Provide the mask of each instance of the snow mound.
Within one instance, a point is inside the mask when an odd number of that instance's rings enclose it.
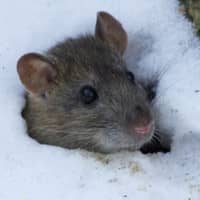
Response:
[[[200,125],[199,121],[200,113],[200,43],[193,33],[191,24],[179,13],[178,1],[174,0],[156,0],[152,1],[146,0],[108,0],[96,1],[88,0],[84,1],[78,0],[69,1],[63,0],[58,1],[52,0],[24,0],[14,1],[8,0],[0,3],[0,22],[1,26],[0,39],[0,119],[1,128],[0,153],[0,200],[45,200],[79,200],[101,199],[112,200],[131,199],[140,200],[158,200],[163,199],[200,200]],[[173,131],[174,141],[171,153],[165,154],[160,153],[149,155],[143,155],[139,152],[123,152],[111,155],[104,155],[91,153],[79,150],[68,150],[57,147],[39,144],[27,136],[25,123],[20,114],[22,108],[24,104],[24,89],[19,80],[16,71],[16,62],[22,54],[35,51],[40,52],[67,37],[74,37],[82,33],[93,32],[96,18],[96,13],[100,10],[108,11],[121,21],[128,33],[130,42],[125,57],[129,65],[141,79],[149,78],[159,71],[162,75],[158,91],[159,97],[156,105],[160,109],[162,125]]]

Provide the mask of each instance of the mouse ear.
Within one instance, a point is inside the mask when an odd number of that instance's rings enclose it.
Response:
[[[123,28],[119,21],[117,20],[112,16],[106,12],[105,12],[102,11],[97,13],[97,18],[95,30],[95,36],[99,38],[107,43],[113,48],[115,48],[119,53],[123,54],[125,50],[127,47],[128,41],[128,37],[126,32]]]
[[[39,54],[35,53],[30,53],[22,56],[18,61],[17,66],[17,70],[22,83],[24,84],[27,90],[33,93],[38,94],[44,93],[44,92],[48,90],[54,81],[57,73],[56,72],[52,65],[46,58]]]

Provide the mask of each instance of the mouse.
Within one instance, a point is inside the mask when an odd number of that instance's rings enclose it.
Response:
[[[27,125],[27,131],[30,136],[40,143],[58,146],[70,149],[84,149],[90,151],[104,153],[111,153],[123,150],[133,151],[140,150],[144,153],[162,151],[167,153],[170,149],[170,145],[163,140],[165,134],[155,134],[156,126],[155,114],[152,108],[151,101],[155,94],[148,87],[148,92],[136,79],[132,71],[129,70],[123,57],[128,45],[128,37],[127,33],[120,22],[108,12],[100,11],[97,16],[94,34],[88,34],[82,35],[76,38],[68,38],[63,41],[58,43],[41,54],[34,52],[28,53],[20,57],[17,63],[17,71],[20,79],[26,90],[26,102],[24,107],[22,113]]]

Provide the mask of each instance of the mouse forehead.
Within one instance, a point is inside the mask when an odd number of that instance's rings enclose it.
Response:
[[[98,39],[92,36],[85,36],[75,39],[69,39],[64,42],[57,45],[51,49],[47,53],[48,57],[55,62],[57,66],[57,70],[67,75],[70,72],[71,75],[76,74],[82,76],[86,73],[97,75],[108,72],[112,69],[125,70],[126,66],[121,56],[116,52]]]

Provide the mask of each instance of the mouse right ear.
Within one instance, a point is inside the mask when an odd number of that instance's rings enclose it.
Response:
[[[43,56],[39,54],[35,53],[30,53],[22,56],[18,61],[17,66],[17,70],[21,81],[29,92],[37,94],[41,94],[48,90],[51,86],[55,79],[57,74],[55,69],[54,69],[52,64]]]
[[[128,43],[128,37],[126,32],[118,20],[108,13],[103,11],[99,12],[98,11],[96,24],[95,31],[95,36],[99,38],[103,41],[107,43],[108,45],[116,50],[121,54],[123,54],[127,47]]]

